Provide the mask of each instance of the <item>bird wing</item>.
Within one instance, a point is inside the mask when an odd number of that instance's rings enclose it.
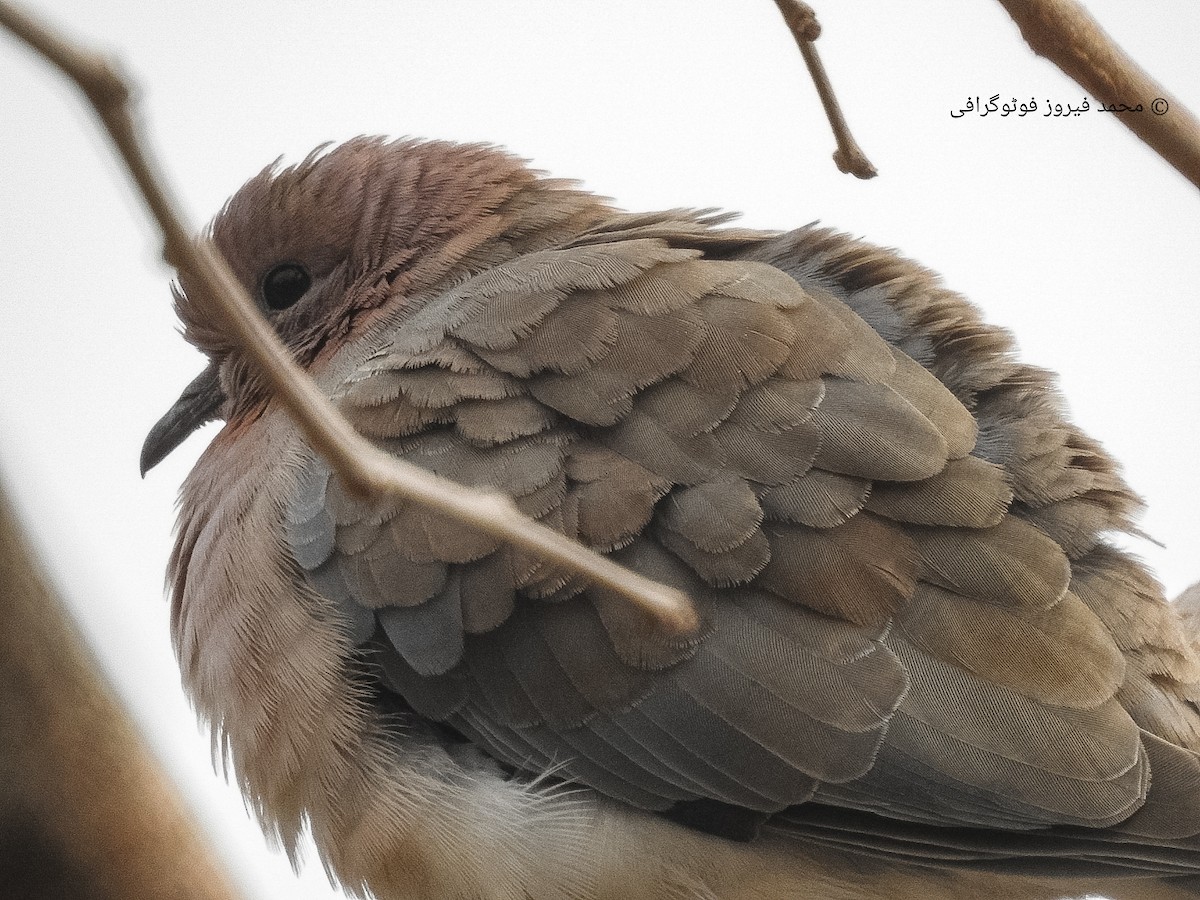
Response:
[[[795,810],[842,808],[917,826],[1027,830],[1056,825],[1095,827],[1126,821],[1146,799],[1153,753],[1118,693],[1128,676],[1127,655],[1073,580],[1068,552],[1090,546],[1076,515],[1057,527],[1036,493],[1067,503],[1104,487],[1051,437],[1035,447],[1015,446],[1004,428],[965,407],[995,400],[969,388],[972,374],[940,363],[939,348],[866,285],[848,286],[820,270],[819,231],[759,239],[737,254],[675,238],[662,223],[631,221],[555,249],[529,253],[412,304],[373,337],[376,347],[335,398],[356,427],[393,454],[467,485],[506,492],[523,512],[646,575],[687,591],[705,619],[699,634],[672,637],[622,598],[409,502],[354,499],[316,458],[308,462],[286,516],[286,540],[310,584],[338,604],[384,686],[421,715],[446,724],[512,769],[580,783],[641,808],[708,817],[735,809],[816,834],[857,834]],[[1184,752],[1159,740],[1155,753]]]

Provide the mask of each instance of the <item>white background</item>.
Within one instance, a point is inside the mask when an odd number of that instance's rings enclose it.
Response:
[[[743,211],[748,226],[791,227],[817,219],[919,259],[1017,334],[1025,359],[1056,370],[1076,418],[1124,461],[1129,479],[1149,502],[1142,525],[1167,547],[1136,543],[1174,595],[1200,576],[1195,509],[1200,489],[1196,442],[1200,397],[1200,194],[1107,115],[951,118],[970,95],[1080,105],[1084,92],[1029,52],[997,4],[989,2],[823,3],[821,49],[856,136],[882,172],[872,183],[839,174],[828,159],[834,146],[792,40],[768,0],[562,0],[156,3],[149,0],[44,0],[33,5],[77,35],[119,54],[141,85],[143,117],[185,206],[199,225],[246,178],[280,154],[294,161],[320,142],[368,132],[498,142],[633,209],[712,205]],[[170,649],[161,587],[177,486],[208,436],[197,436],[143,482],[136,473],[141,438],[202,364],[176,333],[158,240],[81,100],[48,68],[6,37],[0,39],[0,470],[35,529],[38,543],[110,673],[254,897],[329,897],[319,865],[309,865],[298,890],[282,858],[269,855],[237,796],[211,772],[207,745],[182,697]],[[1113,35],[1184,102],[1200,109],[1200,4],[1111,0],[1087,4]]]

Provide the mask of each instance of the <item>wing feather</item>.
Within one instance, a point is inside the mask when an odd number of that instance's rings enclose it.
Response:
[[[999,866],[1037,857],[1061,868],[1099,860],[1111,846],[1123,846],[1106,864],[1158,872],[1200,864],[1200,821],[1172,798],[1200,779],[1197,755],[1158,736],[1190,701],[1191,647],[1173,644],[1155,587],[1122,577],[1098,533],[1124,521],[1123,485],[1102,452],[1035,397],[1042,374],[1011,362],[1004,336],[979,324],[966,306],[896,257],[814,228],[776,237],[730,231],[664,216],[617,218],[566,245],[525,254],[422,298],[384,330],[335,395],[355,426],[392,453],[459,482],[508,493],[525,513],[691,595],[704,621],[694,634],[666,636],[651,618],[612,593],[402,501],[368,502],[349,497],[317,459],[300,464],[281,536],[310,586],[329,600],[387,692],[470,740],[509,770],[586,785],[627,803],[660,812],[698,802],[730,805],[828,843],[894,858]]]

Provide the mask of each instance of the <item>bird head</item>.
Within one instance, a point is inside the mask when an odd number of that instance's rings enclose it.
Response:
[[[262,170],[233,195],[208,228],[208,234],[236,277],[301,366],[313,370],[383,311],[401,308],[409,297],[459,274],[464,276],[513,254],[505,239],[521,219],[520,194],[538,186],[540,180],[517,158],[490,146],[361,137],[334,147],[322,146],[298,164],[281,168],[278,161]],[[182,271],[173,294],[186,339],[209,357],[209,364],[147,436],[140,460],[143,475],[201,425],[219,417],[234,425],[258,416],[270,400],[266,386],[224,327],[213,301],[195,278]]]

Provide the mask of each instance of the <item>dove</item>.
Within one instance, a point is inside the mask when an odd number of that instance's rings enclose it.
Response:
[[[211,237],[291,353],[358,431],[389,453],[460,483],[509,495],[523,513],[644,575],[685,591],[699,614],[694,632],[673,634],[615,593],[408,501],[354,496],[311,448],[184,272],[174,295],[186,336],[210,362],[146,439],[142,470],[152,467],[206,420],[225,421],[184,483],[168,580],[173,638],[184,684],[265,830],[292,853],[307,826],[329,871],[349,892],[385,898],[564,898],[969,897],[994,888],[1016,898],[1181,889],[1200,868],[1200,663],[1194,643],[1152,576],[1110,536],[1134,532],[1139,501],[1100,444],[1068,421],[1051,374],[1017,360],[1012,339],[922,266],[816,224],[785,233],[737,228],[711,209],[630,214],[493,146],[362,137],[262,171],[231,198],[210,226]]]

